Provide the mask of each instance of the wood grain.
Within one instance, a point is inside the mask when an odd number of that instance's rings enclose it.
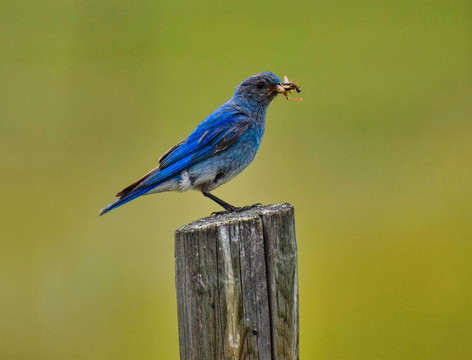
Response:
[[[298,359],[299,348],[297,259],[293,207],[289,204],[278,204],[255,208],[243,212],[200,219],[177,230],[175,234],[175,261],[179,332],[180,359]]]

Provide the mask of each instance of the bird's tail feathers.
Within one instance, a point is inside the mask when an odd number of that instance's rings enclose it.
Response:
[[[160,168],[157,168],[152,170],[141,178],[136,181],[122,190],[116,194],[116,197],[122,198],[129,194],[151,175],[156,173],[159,169]]]
[[[99,216],[103,215],[112,210],[120,206],[125,204],[130,201],[144,194],[149,191],[149,187],[147,187],[131,192],[129,192],[121,197],[121,198],[110,204],[104,208],[100,210],[99,215]]]
[[[157,168],[152,170],[141,178],[125,188],[116,194],[116,197],[119,197],[119,199],[100,210],[99,215],[103,215],[117,207],[118,207],[144,194],[151,189],[143,183],[148,177],[160,170]]]

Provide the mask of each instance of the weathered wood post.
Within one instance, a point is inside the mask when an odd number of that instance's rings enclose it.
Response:
[[[294,221],[294,210],[291,204],[278,204],[261,207],[238,213],[201,219],[180,228],[175,232],[175,259],[180,355],[181,360],[195,359],[199,360],[218,359],[299,359],[299,333],[297,255]]]

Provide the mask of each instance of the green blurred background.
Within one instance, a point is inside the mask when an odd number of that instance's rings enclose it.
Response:
[[[155,166],[160,155],[185,136],[214,109],[230,97],[238,82],[260,71],[271,71],[300,83],[304,102],[298,103],[277,99],[269,109],[265,136],[256,159],[243,174],[214,193],[233,204],[290,202],[295,206],[299,256],[300,312],[300,353],[302,359],[472,359],[472,4],[468,1],[272,1],[268,2],[180,1],[1,1],[0,5],[0,184],[2,191],[0,206],[0,359],[175,359],[179,357],[174,280],[173,230],[219,208],[197,192],[162,194],[141,198],[99,219],[98,210],[113,200],[116,192]]]

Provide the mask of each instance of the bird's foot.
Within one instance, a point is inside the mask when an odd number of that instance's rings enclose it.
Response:
[[[210,215],[215,216],[219,216],[229,214],[235,212],[240,212],[252,209],[258,207],[259,207],[263,205],[261,203],[257,203],[250,206],[238,207],[232,207],[224,211],[214,212]]]
[[[249,206],[239,207],[234,211],[239,212],[240,212],[252,209],[258,207],[262,206],[262,204],[261,203],[257,203]]]
[[[227,210],[223,211],[213,212],[212,211],[211,216],[219,216],[229,214],[234,212],[237,210]]]

